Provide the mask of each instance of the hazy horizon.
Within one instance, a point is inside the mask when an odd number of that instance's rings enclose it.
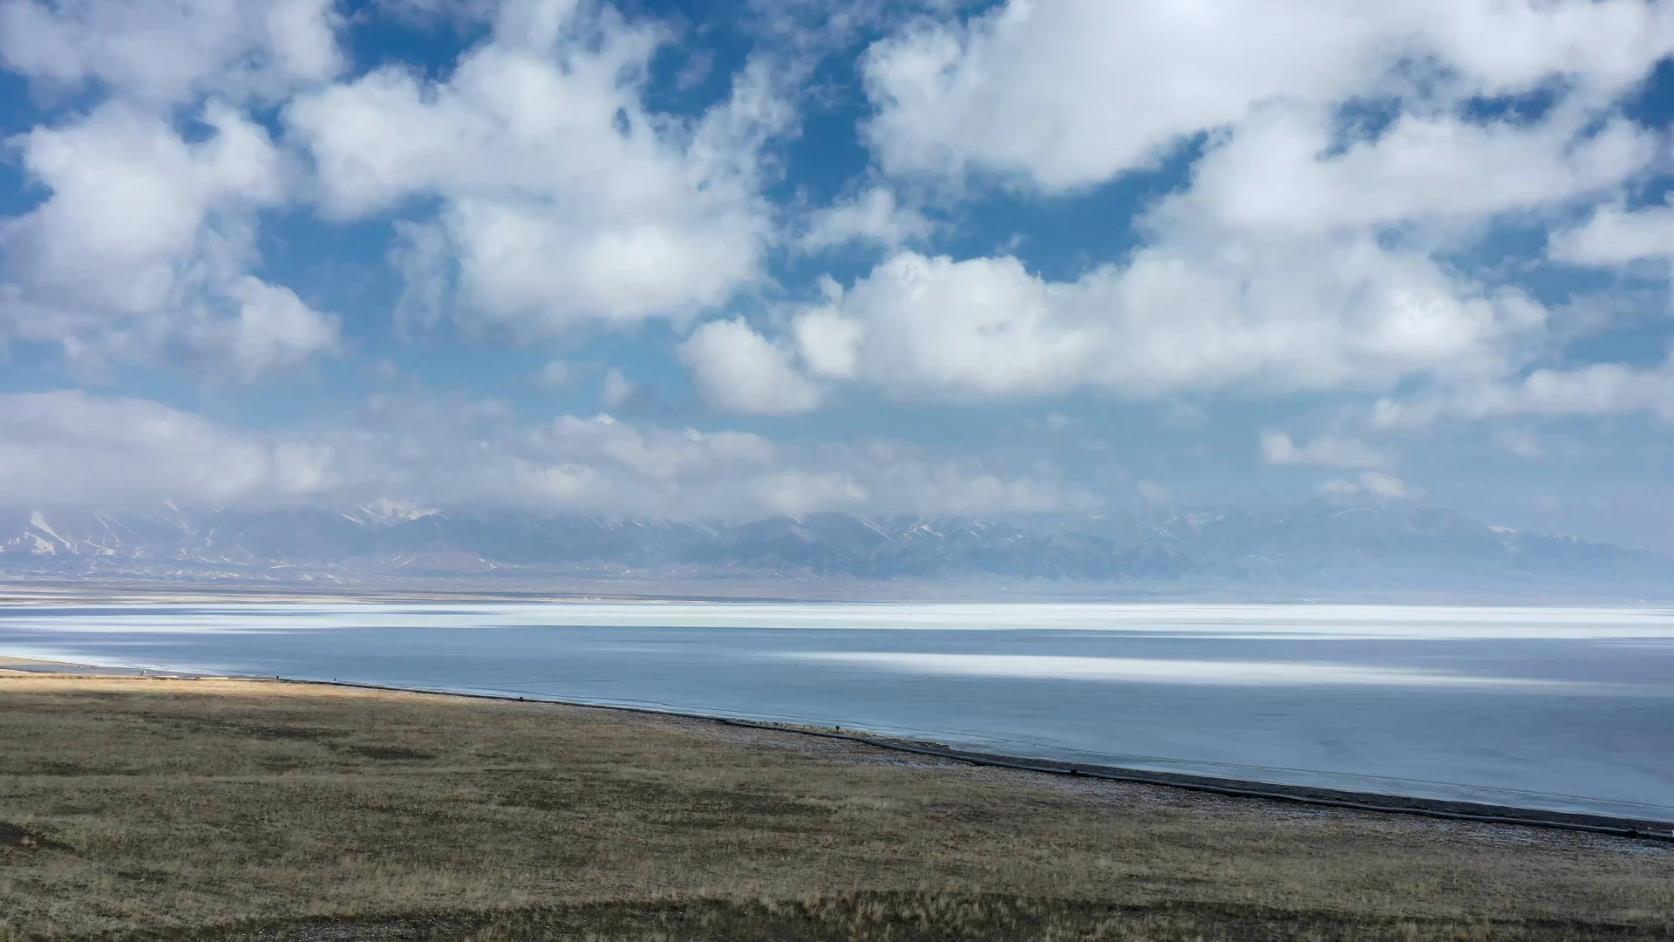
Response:
[[[1539,602],[1674,599],[1674,557],[1557,535],[1523,532],[1417,504],[1315,502],[1263,511],[1154,509],[1150,514],[1018,514],[987,516],[859,515],[829,512],[737,522],[510,512],[442,513],[385,504],[343,509],[299,508],[262,512],[168,506],[137,513],[0,510],[0,576],[18,580],[80,579],[90,583],[329,585],[394,590],[550,591],[626,596],[870,599],[1050,598]]]

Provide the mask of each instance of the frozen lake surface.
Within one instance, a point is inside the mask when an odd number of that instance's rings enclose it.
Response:
[[[355,681],[429,689],[506,694],[862,728],[999,752],[1256,780],[1674,820],[1674,613],[1670,610],[1287,605],[877,604],[640,602],[203,602],[112,605],[18,602],[0,607],[0,654],[114,665]]]

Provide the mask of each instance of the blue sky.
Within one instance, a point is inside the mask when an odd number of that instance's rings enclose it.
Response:
[[[1674,4],[1641,0],[1409,3],[1392,10],[1274,0],[1203,9],[1151,1],[594,3],[577,0],[0,1],[0,487],[22,502],[118,507],[176,500],[245,504],[513,505],[534,511],[741,517],[774,513],[1096,511],[1305,500],[1433,502],[1499,522],[1673,550],[1674,386],[1670,308]]]

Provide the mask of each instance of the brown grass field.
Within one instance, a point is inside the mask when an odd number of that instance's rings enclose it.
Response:
[[[1662,939],[1674,938],[1674,847],[1597,836],[1316,809],[915,759],[842,742],[606,710],[237,680],[169,680],[8,674],[0,664],[0,938],[613,939]]]

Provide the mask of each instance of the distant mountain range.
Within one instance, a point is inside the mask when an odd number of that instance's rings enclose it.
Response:
[[[795,595],[808,586],[871,586],[875,595],[903,586],[956,588],[959,595],[1051,594],[1069,586],[1088,593],[1266,597],[1355,596],[1674,598],[1674,557],[1600,543],[1491,526],[1456,512],[1403,504],[1345,506],[1322,502],[1266,511],[1226,510],[1120,515],[1038,515],[1006,517],[810,515],[722,525],[677,520],[418,511],[387,503],[342,510],[299,509],[256,512],[164,506],[145,513],[33,508],[0,512],[0,577],[37,579],[98,578],[184,583],[424,584],[474,585],[562,590],[571,583],[653,593],[664,583],[690,591],[746,584]]]

